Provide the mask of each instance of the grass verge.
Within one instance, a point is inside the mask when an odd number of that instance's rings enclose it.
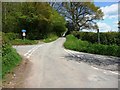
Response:
[[[68,35],[66,38],[66,43],[65,41],[64,46],[65,48],[77,51],[85,52],[95,54],[107,55],[111,56],[115,56],[120,57],[120,46],[114,45],[109,45],[95,44],[90,43],[86,41],[81,41],[83,40],[78,39],[72,35]]]
[[[12,45],[28,45],[37,44],[39,42],[36,40],[32,40],[24,39],[26,40],[18,39],[14,39],[16,40],[12,40],[11,44],[12,42]]]

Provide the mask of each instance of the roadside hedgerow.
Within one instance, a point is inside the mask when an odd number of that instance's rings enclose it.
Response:
[[[101,32],[100,35],[100,43],[106,45],[114,45],[115,44],[120,46],[120,33],[118,32]],[[97,43],[98,42],[97,39],[97,33],[91,32],[85,32],[73,31],[72,34],[79,39],[84,40],[82,41],[87,41],[93,43]]]
[[[64,47],[68,49],[79,51],[84,52],[96,54],[107,55],[111,56],[115,56],[120,57],[120,46],[114,45],[110,45],[96,44],[98,43],[94,44],[90,43],[87,41],[83,41],[79,39],[78,40],[75,36],[71,35],[68,35],[66,38],[66,42],[64,43]]]

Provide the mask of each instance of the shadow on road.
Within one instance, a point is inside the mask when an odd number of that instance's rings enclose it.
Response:
[[[120,58],[116,57],[108,56],[96,55],[82,54],[74,54],[74,56],[69,54],[70,55],[68,55],[64,57],[68,60],[73,60],[79,62],[83,62],[96,67],[108,70],[114,71],[118,71],[118,64],[120,64]]]

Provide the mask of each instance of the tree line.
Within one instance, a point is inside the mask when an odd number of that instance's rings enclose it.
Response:
[[[48,4],[50,3],[33,2],[23,2],[19,3],[15,2],[14,3],[8,2],[6,4],[6,2],[2,4],[3,8],[2,15],[3,16],[2,20],[3,26],[3,32],[7,33],[10,32],[19,33],[21,36],[21,31],[22,29],[26,29],[27,31],[27,38],[32,39],[39,39],[46,38],[49,34],[54,33],[56,35],[61,36],[61,35],[65,30],[65,20],[63,16],[62,16],[55,10]]]
[[[100,8],[100,7],[95,6],[93,2],[4,2],[2,6],[2,16],[3,32],[7,33],[10,32],[19,33],[17,34],[22,35],[21,32],[22,29],[26,29],[27,31],[27,38],[32,39],[39,39],[46,38],[50,33],[54,34],[58,36],[60,36],[66,31],[66,27],[68,28],[68,33],[70,33],[72,31],[79,31],[83,29],[98,29],[98,27],[96,21],[102,19],[104,14],[103,13]],[[73,27],[69,27],[71,26],[67,23],[71,23]],[[69,26],[66,26],[67,24]]]

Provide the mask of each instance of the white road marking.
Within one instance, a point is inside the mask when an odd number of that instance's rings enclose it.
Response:
[[[103,73],[106,73],[104,74],[109,73],[120,75],[118,72],[110,71],[105,70],[97,68],[93,66],[91,66],[92,68],[100,71],[103,71]]]
[[[91,66],[93,69],[100,70],[98,68]]]
[[[115,74],[120,75],[118,72],[108,71],[111,73]]]
[[[35,46],[35,47],[31,49],[26,53],[23,55],[26,56],[33,50],[38,46]]]
[[[37,47],[31,51],[32,52],[28,54],[27,58],[28,58],[33,54],[35,50],[36,50],[41,46],[39,46]]]
[[[74,57],[76,56],[69,51],[64,49],[65,51]]]
[[[106,71],[102,72],[106,74],[107,72]]]
[[[97,68],[93,66],[91,66],[92,68],[100,71],[103,71],[103,73],[106,73],[104,74],[109,73],[120,75],[118,72],[110,71],[105,70]],[[64,49],[65,51],[74,57],[75,57],[75,56],[72,51],[67,51],[69,50]],[[79,57],[79,55],[76,56]]]
[[[80,57],[80,55],[77,55],[77,57]]]
[[[36,50],[41,46],[43,45],[41,45],[37,46],[39,45],[36,46],[28,51],[28,52],[23,55],[26,56],[28,58],[33,54],[35,50]]]

